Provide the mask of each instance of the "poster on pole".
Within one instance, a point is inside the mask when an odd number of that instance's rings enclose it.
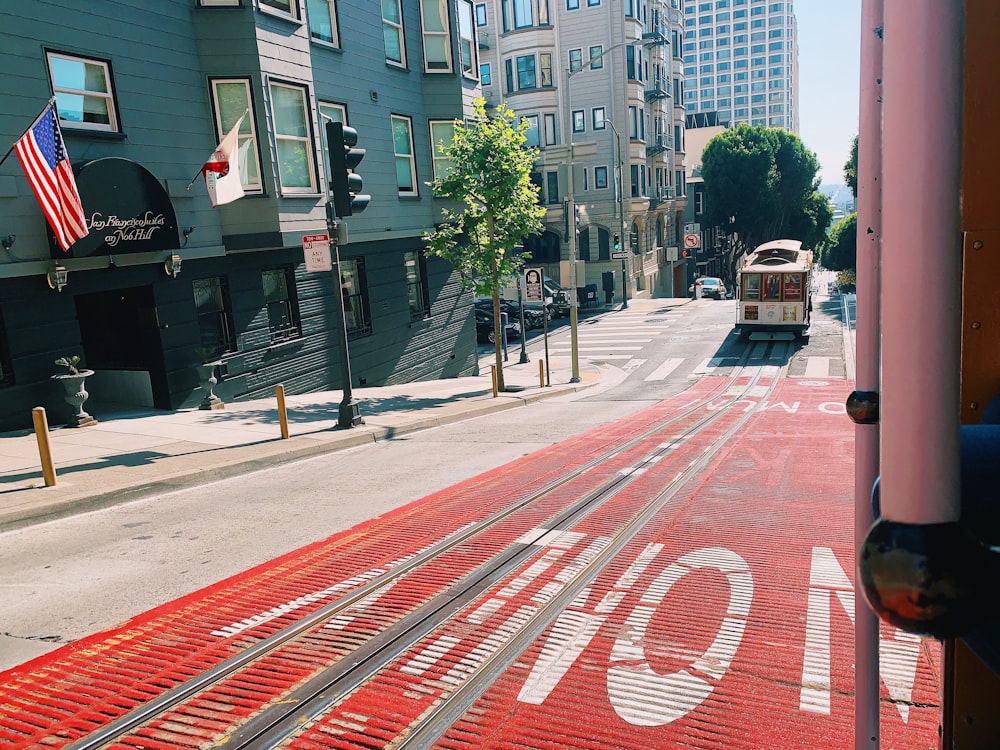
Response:
[[[524,268],[524,279],[525,301],[532,302],[541,302],[544,300],[543,279],[543,268]]]

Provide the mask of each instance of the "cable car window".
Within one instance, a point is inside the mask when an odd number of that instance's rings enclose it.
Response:
[[[780,299],[781,289],[781,273],[776,273],[772,274],[764,274],[764,293],[763,300],[776,301]]]
[[[790,273],[784,275],[784,284],[783,299],[786,301],[802,301],[802,276],[798,273]]]
[[[746,300],[760,300],[760,274],[744,274],[743,279],[743,293],[742,298]]]

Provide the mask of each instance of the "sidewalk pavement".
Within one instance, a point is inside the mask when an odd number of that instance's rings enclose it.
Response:
[[[340,430],[338,420],[342,390],[285,397],[289,439],[282,439],[276,398],[227,403],[222,410],[139,411],[125,407],[89,411],[99,423],[85,428],[57,427],[58,415],[49,415],[49,443],[56,476],[55,486],[45,487],[37,439],[33,431],[0,434],[0,532],[107,506],[156,493],[183,488],[312,455],[385,440],[414,431],[461,420],[586,388],[601,380],[597,367],[580,360],[580,382],[571,383],[571,362],[568,357],[549,361],[550,386],[541,387],[537,357],[527,364],[517,364],[518,350],[511,347],[503,369],[506,390],[494,397],[490,365],[493,356],[480,360],[480,376],[428,381],[393,386],[352,389],[364,424]]]

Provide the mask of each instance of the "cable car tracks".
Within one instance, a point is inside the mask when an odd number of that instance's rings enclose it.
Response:
[[[529,561],[534,568],[547,545],[602,514],[616,514],[613,529],[554,587],[474,657],[466,656],[467,670],[456,667],[441,693],[418,720],[392,729],[398,746],[424,747],[447,728],[490,683],[490,677],[517,657],[653,517],[659,515],[751,417],[754,411],[737,404],[748,390],[764,401],[784,371],[777,366],[767,373],[759,368],[736,372],[717,387],[701,386],[701,395],[669,416],[654,407],[646,425],[627,428],[567,471],[533,471],[534,483],[521,479],[525,494],[452,529],[434,542],[333,585],[284,599],[268,593],[271,604],[257,615],[224,623],[224,615],[212,615],[214,641],[228,641],[228,658],[218,658],[219,650],[192,654],[168,632],[161,632],[131,653],[176,653],[178,659],[197,657],[170,679],[158,674],[143,678],[141,659],[133,666],[125,655],[109,654],[103,657],[117,668],[127,667],[137,675],[133,689],[80,707],[82,716],[61,723],[58,734],[75,750],[103,747],[195,747],[222,742],[227,747],[276,747],[308,727],[323,726],[323,717],[383,672],[414,664],[416,643],[426,650],[442,639],[457,639],[446,631],[471,627],[468,613],[488,592],[513,587]],[[396,543],[405,535],[397,529]]]

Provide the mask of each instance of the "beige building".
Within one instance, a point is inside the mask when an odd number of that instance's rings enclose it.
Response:
[[[685,208],[683,75],[680,45],[684,25],[680,0],[495,0],[475,4],[482,90],[488,105],[504,103],[530,122],[529,143],[539,149],[536,176],[547,211],[544,234],[525,243],[535,262],[566,287],[575,285],[570,259],[577,257],[575,286],[596,289],[597,302],[621,301],[623,268],[629,297],[684,293],[675,289],[674,270]]]

